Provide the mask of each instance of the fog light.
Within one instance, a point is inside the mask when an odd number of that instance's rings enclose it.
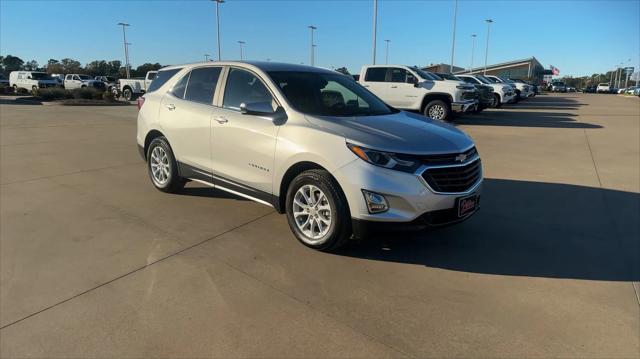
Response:
[[[380,213],[387,211],[389,208],[386,198],[383,195],[372,192],[366,190],[362,190],[369,213],[373,214]]]

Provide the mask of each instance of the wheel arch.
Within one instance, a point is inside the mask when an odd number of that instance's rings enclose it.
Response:
[[[147,160],[147,156],[148,148],[152,141],[157,138],[160,137],[166,137],[163,133],[158,130],[154,129],[149,131],[145,137],[144,144],[144,153],[145,161]]]
[[[427,93],[423,98],[422,103],[420,109],[421,112],[424,112],[426,106],[430,101],[437,100],[442,100],[446,102],[449,106],[450,108],[452,101],[453,103],[453,99],[451,95],[446,93]]]

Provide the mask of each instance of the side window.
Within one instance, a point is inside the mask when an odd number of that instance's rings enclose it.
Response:
[[[73,76],[73,80],[80,80],[79,76],[75,75]]]
[[[184,98],[185,91],[191,72],[190,72],[185,75],[175,84],[173,86],[170,91],[171,94],[176,97],[182,99]]]
[[[66,75],[65,80],[71,80],[72,78],[72,76],[70,75]]]
[[[231,68],[227,80],[224,93],[223,107],[228,109],[239,110],[240,104],[259,103],[267,103],[271,108],[275,110],[275,103],[269,91],[258,77],[251,73],[241,69]]]
[[[23,79],[23,75],[22,74],[18,74],[18,79]]]
[[[405,69],[399,68],[391,68],[390,71],[390,77],[388,82],[394,82],[405,83],[407,80],[407,72]]]
[[[173,68],[175,69],[163,70],[158,72],[155,77],[151,83],[148,87],[147,92],[152,92],[156,90],[166,83],[170,79],[183,68]]]
[[[184,98],[191,101],[212,105],[215,90],[219,77],[221,71],[221,67],[204,67],[192,70],[191,73]]]
[[[365,75],[365,81],[372,82],[385,82],[386,72],[387,72],[387,68],[381,67],[371,67],[373,68],[368,68]]]
[[[472,78],[466,77],[461,78],[466,82],[472,84],[477,84],[478,82],[478,81]]]

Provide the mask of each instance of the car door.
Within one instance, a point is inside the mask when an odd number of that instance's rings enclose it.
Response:
[[[240,113],[240,104],[262,104],[275,110],[278,106],[273,95],[258,74],[236,67],[228,67],[226,71],[223,98],[219,100],[222,107],[217,109],[212,126],[212,162],[215,184],[269,203],[272,190],[272,181],[274,156],[278,127],[270,118]]]
[[[415,87],[414,84],[415,75],[403,68],[397,67],[390,67],[386,75],[386,81],[388,88],[388,92],[389,104],[397,108],[414,109],[419,99],[419,96],[422,90]],[[418,102],[417,107],[419,108],[420,104]]]
[[[386,67],[370,67],[366,69],[364,81],[362,84],[366,88],[387,103],[393,106],[394,105],[387,101],[389,87],[385,80],[388,68]]]
[[[212,182],[211,146],[211,122],[214,111],[213,101],[222,69],[220,66],[206,66],[195,68],[181,77],[163,97],[159,112],[160,123],[171,145],[182,176]]]

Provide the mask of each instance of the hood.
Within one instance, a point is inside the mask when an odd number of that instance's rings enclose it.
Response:
[[[375,116],[335,117],[305,115],[306,119],[315,126],[327,131],[343,137],[349,142],[373,149],[389,152],[409,154],[437,154],[462,152],[473,145],[472,139],[463,132],[448,124],[416,114],[402,111],[394,114]]]

